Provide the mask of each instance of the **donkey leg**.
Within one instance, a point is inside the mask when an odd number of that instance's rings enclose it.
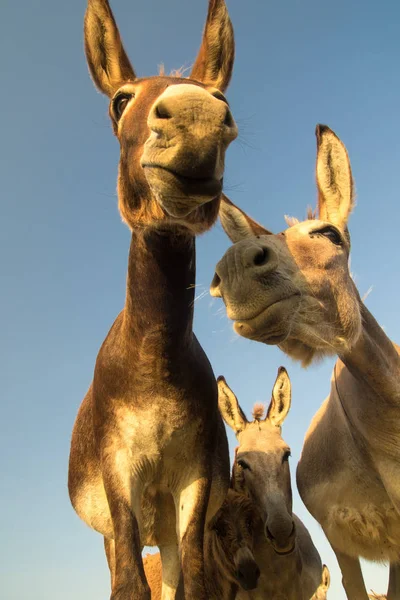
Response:
[[[104,537],[104,544],[107,561],[109,567],[111,580],[111,590],[114,586],[115,576],[115,547],[114,540],[109,538]]]
[[[176,544],[160,547],[160,551],[162,567],[162,591],[161,600],[177,600],[177,591],[181,573],[178,547]]]
[[[200,476],[192,481],[180,493],[177,509],[180,545],[180,558],[183,578],[185,598],[192,600],[207,600],[204,578],[204,556],[203,549],[205,522],[211,487],[210,478]]]
[[[387,600],[400,600],[400,564],[395,564],[391,563],[390,566],[389,582],[387,596]]]
[[[142,548],[136,514],[139,514],[140,504],[142,489],[140,485],[135,488],[131,481],[125,481],[104,464],[103,479],[112,520],[114,535],[114,575],[110,600],[151,600],[150,589],[146,579],[141,552]],[[135,489],[135,495],[128,494],[131,489]],[[134,503],[134,507],[129,504],[128,498]]]
[[[348,556],[339,551],[333,547],[333,549],[336,555],[342,575],[342,583],[348,600],[370,600],[366,590],[359,560]]]

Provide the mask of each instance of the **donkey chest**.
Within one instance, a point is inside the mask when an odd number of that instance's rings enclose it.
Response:
[[[400,555],[400,516],[395,506],[383,489],[378,488],[374,490],[373,485],[367,489],[353,487],[349,484],[345,489],[339,483],[333,493],[330,485],[331,493],[325,504],[325,513],[321,523],[331,543],[340,550],[355,557],[361,556],[370,560],[398,559]],[[327,487],[324,492],[329,492]]]
[[[161,475],[170,469],[175,470],[177,464],[182,464],[182,460],[193,458],[193,453],[201,440],[201,435],[204,429],[203,420],[197,416],[192,417],[184,410],[171,403],[161,401],[155,398],[154,404],[147,409],[138,411],[129,410],[129,408],[123,407],[116,411],[112,445],[115,452],[124,457],[124,464],[121,468],[128,468],[130,472],[139,472],[148,479],[160,479]]]

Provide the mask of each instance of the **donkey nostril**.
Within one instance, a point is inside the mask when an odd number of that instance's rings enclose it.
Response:
[[[231,113],[229,109],[227,109],[227,110],[223,124],[229,128],[233,126],[233,118]]]
[[[257,566],[255,573],[256,578],[258,579],[260,576],[260,570]]]
[[[216,272],[215,274],[212,281],[210,286],[211,290],[218,288],[221,282],[221,280],[218,274]]]
[[[155,110],[155,114],[156,118],[161,119],[167,119],[171,118],[171,115],[165,103],[161,102],[160,102],[156,105]]]
[[[254,265],[258,266],[262,266],[268,262],[268,252],[267,248],[263,247],[260,247],[256,254],[254,255],[253,260]]]
[[[268,538],[272,540],[274,540],[275,539],[273,535],[269,529],[267,525],[266,528],[266,533]]]

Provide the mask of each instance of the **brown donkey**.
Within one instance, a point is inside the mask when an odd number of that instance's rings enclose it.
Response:
[[[329,584],[323,588],[322,576],[323,568],[319,554],[311,539],[309,532],[301,521],[292,511],[292,493],[289,464],[290,449],[281,436],[282,425],[289,411],[291,402],[291,385],[289,377],[285,369],[281,367],[278,372],[267,414],[263,417],[264,409],[263,405],[255,405],[253,412],[253,421],[248,421],[236,397],[223,377],[218,378],[220,411],[227,425],[233,429],[239,444],[236,450],[232,478],[232,484],[235,490],[248,495],[261,518],[261,525],[255,533],[254,554],[261,573],[257,588],[249,595],[241,591],[236,598],[243,600],[262,600],[266,598],[285,600],[309,600],[318,591],[321,600]],[[324,573],[330,574],[325,566]]]
[[[320,124],[317,128],[317,151],[318,217],[299,222],[292,220],[288,229],[274,236],[227,201],[221,213],[224,228],[235,242],[218,265],[212,291],[213,295],[222,295],[237,332],[253,339],[277,345],[290,356],[307,364],[326,355],[338,354],[332,378],[330,394],[315,416],[307,433],[297,472],[297,484],[304,503],[321,525],[335,552],[342,572],[344,587],[349,600],[368,600],[358,557],[390,563],[388,600],[400,599],[400,348],[389,339],[362,302],[349,270],[350,239],[347,224],[354,202],[352,173],[346,149],[332,130]]]
[[[108,0],[89,0],[85,20],[85,51],[91,74],[98,89],[110,98],[110,118],[121,149],[118,183],[119,210],[132,230],[125,307],[115,321],[97,356],[93,382],[80,408],[73,431],[69,467],[69,495],[76,512],[90,526],[103,535],[111,574],[112,600],[148,600],[150,596],[140,553],[144,545],[159,545],[163,564],[163,599],[174,598],[182,563],[186,598],[204,600],[203,534],[206,519],[211,518],[223,501],[229,482],[229,457],[225,430],[218,410],[217,387],[213,371],[192,330],[195,274],[195,235],[211,228],[219,211],[225,150],[238,131],[223,93],[231,78],[234,55],[233,29],[223,0],[210,0],[202,44],[189,79],[160,76],[144,79],[137,78],[124,50]]]
[[[238,589],[252,590],[256,588],[260,571],[253,555],[253,538],[257,516],[254,512],[251,502],[244,496],[228,489],[228,494],[222,506],[206,526],[204,550],[205,558],[205,582],[209,600],[234,600],[237,596]],[[144,563],[145,572],[152,592],[152,600],[161,600],[161,584],[162,576],[161,571],[160,554],[145,556]]]

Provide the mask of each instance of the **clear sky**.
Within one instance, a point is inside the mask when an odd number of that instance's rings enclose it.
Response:
[[[100,600],[109,598],[109,581],[101,537],[81,523],[70,506],[66,484],[70,436],[77,409],[91,381],[96,354],[108,330],[123,305],[130,234],[117,213],[115,189],[119,148],[108,121],[106,99],[97,93],[90,81],[83,52],[82,28],[85,0],[26,2],[1,1],[0,39],[2,66],[0,173],[1,177],[1,319],[2,409],[0,423],[1,488],[1,595],[4,600]],[[374,286],[366,304],[393,340],[400,342],[398,261],[400,138],[399,105],[400,3],[395,0],[277,1],[227,0],[236,34],[237,56],[232,84],[227,94],[241,134],[227,154],[226,191],[233,200],[272,231],[284,228],[283,214],[304,217],[307,204],[314,204],[315,124],[326,123],[337,132],[349,150],[359,201],[350,223],[352,238],[351,270],[362,295]],[[217,374],[224,374],[248,414],[254,401],[268,401],[278,365],[286,365],[293,383],[293,406],[282,433],[292,448],[291,466],[293,476],[309,421],[328,392],[332,360],[304,371],[276,349],[236,337],[220,301],[211,299],[207,292],[216,264],[229,244],[219,224],[199,240],[195,330]],[[207,6],[206,0],[113,0],[112,5],[131,59],[139,75],[157,74],[157,65],[163,62],[167,71],[192,63],[198,49]],[[335,558],[321,531],[294,493],[294,508],[310,529],[315,542],[332,575],[331,600],[345,599]],[[386,590],[386,570],[366,564],[364,570],[369,588]]]

